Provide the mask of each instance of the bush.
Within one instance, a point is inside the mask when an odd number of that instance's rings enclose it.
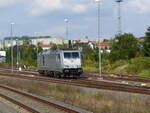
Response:
[[[128,68],[127,71],[129,74],[135,74],[133,75],[138,74],[143,72],[141,71],[148,70],[150,69],[150,58],[148,57],[138,57],[140,58],[135,58],[131,60]]]
[[[103,67],[104,72],[111,72],[117,68],[124,65],[128,63],[128,60],[120,60],[118,61],[114,62],[116,63],[109,64]]]
[[[150,77],[150,70],[143,70],[139,75],[139,76],[144,77]]]
[[[114,40],[112,44],[112,50],[110,56],[110,60],[113,62],[119,60],[128,60],[132,58],[134,58],[138,55],[139,51],[138,43],[135,37],[131,34],[126,34],[125,32],[125,34],[117,36]]]

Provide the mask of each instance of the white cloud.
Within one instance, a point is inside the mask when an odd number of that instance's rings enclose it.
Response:
[[[82,3],[78,1],[74,1],[73,3],[73,0],[72,1],[71,3],[71,0],[33,0],[31,5],[33,5],[30,8],[30,14],[34,16],[38,16],[43,14],[48,13],[59,10],[60,11],[70,11],[76,13],[82,13],[87,11],[91,6],[91,4],[89,3]]]
[[[49,30],[39,33],[37,34],[42,35],[58,35],[56,36],[61,35],[65,35],[66,31],[66,29],[65,25],[59,25],[61,26],[57,26],[49,29]],[[72,34],[72,31],[83,31],[88,29],[88,25],[81,25],[83,26],[79,25],[75,25],[71,24],[73,25],[69,25],[69,34]]]
[[[72,7],[72,11],[76,13],[81,13],[87,11],[88,7],[87,5],[81,4],[77,4]]]
[[[134,9],[134,11],[136,11],[138,13],[142,13],[140,14],[145,13],[149,13],[150,11],[150,0],[129,0],[127,4],[129,8],[130,11],[130,9]]]
[[[85,17],[84,20],[89,22],[93,22],[97,21],[97,17],[93,17],[89,16],[91,17]]]
[[[46,31],[40,33],[40,35],[51,35],[60,34],[64,34],[65,32],[65,27],[63,26],[57,26],[53,28]]]
[[[49,13],[56,11],[72,12],[75,13],[83,13],[87,11],[95,5],[91,2],[87,1],[82,2],[84,1],[68,0],[0,0],[0,7],[5,7],[13,4],[16,3],[21,2],[19,3],[25,4],[23,5],[27,7],[26,8],[29,14],[33,16],[39,16],[44,14]]]
[[[62,0],[33,0],[31,6],[31,10],[30,14],[34,15],[37,16],[35,15],[40,15],[44,13],[54,11],[62,8]]]
[[[18,1],[16,0],[0,0],[0,7],[5,7],[13,4]]]
[[[88,25],[74,25],[76,24],[70,26],[70,28],[71,30],[76,31],[83,31],[88,29]]]

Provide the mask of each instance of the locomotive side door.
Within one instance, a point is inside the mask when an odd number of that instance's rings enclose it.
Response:
[[[57,54],[56,57],[56,66],[58,69],[61,65],[61,61],[60,54]]]

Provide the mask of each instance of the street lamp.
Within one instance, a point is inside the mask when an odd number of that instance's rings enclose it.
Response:
[[[100,31],[100,0],[95,0],[96,4],[97,2],[98,7],[98,11],[97,18],[98,16],[97,22],[98,20],[98,27],[97,25],[98,29],[98,41],[99,55],[99,76],[102,77],[102,73],[101,62],[101,47],[100,42],[101,44]]]
[[[68,25],[69,21],[67,18],[63,20],[66,22],[66,40],[68,40],[68,49],[69,47],[69,41],[68,37],[69,33],[68,32]]]
[[[16,23],[11,23],[11,62],[12,72],[13,74],[13,25]]]

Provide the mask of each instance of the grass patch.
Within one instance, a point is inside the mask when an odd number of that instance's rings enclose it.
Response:
[[[98,68],[94,67],[83,67],[84,72],[98,72]]]
[[[28,89],[27,91],[28,93],[32,93],[34,92],[30,89]]]
[[[144,70],[137,76],[144,77],[150,77],[150,69],[148,70]]]
[[[148,57],[141,57],[132,59],[131,60],[127,69],[127,71],[129,74],[138,75],[145,75],[147,72],[144,70],[149,70],[150,68],[150,58]]]

